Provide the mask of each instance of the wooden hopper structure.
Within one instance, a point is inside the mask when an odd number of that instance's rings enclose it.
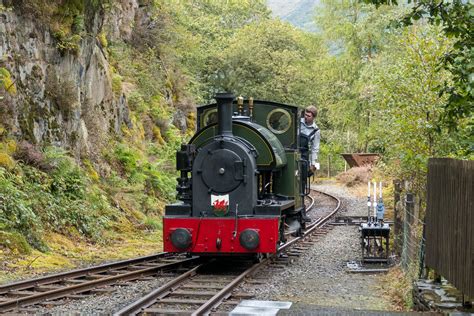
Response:
[[[380,155],[376,153],[344,153],[342,155],[351,168],[354,167],[371,166],[375,165],[378,160],[380,159]]]

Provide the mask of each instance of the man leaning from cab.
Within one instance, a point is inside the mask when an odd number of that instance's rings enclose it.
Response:
[[[315,169],[319,170],[318,156],[319,152],[320,142],[320,131],[315,121],[317,114],[317,109],[314,105],[310,105],[305,109],[303,118],[301,118],[300,134],[301,142],[301,146],[305,147],[303,151],[303,158],[309,161],[310,169],[311,173],[314,173]]]

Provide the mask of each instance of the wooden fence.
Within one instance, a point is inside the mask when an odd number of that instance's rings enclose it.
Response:
[[[474,297],[474,184],[474,161],[466,161],[451,159],[437,159],[429,159],[428,172],[427,193],[426,234],[426,259],[425,264],[444,277],[467,296]]]

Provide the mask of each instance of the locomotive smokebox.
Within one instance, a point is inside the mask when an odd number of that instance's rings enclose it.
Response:
[[[217,93],[215,97],[217,102],[218,118],[218,134],[224,136],[232,136],[232,101],[236,98],[233,94],[229,92],[222,93]]]

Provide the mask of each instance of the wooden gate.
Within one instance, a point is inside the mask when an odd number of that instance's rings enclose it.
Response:
[[[462,160],[433,158],[429,160],[428,170],[426,228],[426,265],[444,277],[458,289],[470,297],[474,297],[474,184],[474,161],[466,161]]]

